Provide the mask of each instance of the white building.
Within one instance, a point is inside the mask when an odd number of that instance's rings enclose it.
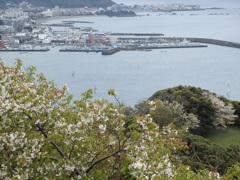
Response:
[[[8,18],[25,19],[27,19],[29,17],[27,12],[23,12],[23,10],[19,8],[8,8],[10,9],[6,9],[5,12],[5,17]]]
[[[47,34],[39,34],[38,36],[39,40],[43,40],[47,38]]]
[[[52,9],[52,16],[61,16],[63,14],[63,10],[61,9],[57,6],[56,7]]]
[[[48,9],[47,11],[42,12],[42,16],[45,17],[53,17],[53,14],[52,10]]]

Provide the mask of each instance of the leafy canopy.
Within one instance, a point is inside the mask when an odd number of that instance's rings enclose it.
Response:
[[[0,179],[33,179],[37,177],[40,179],[170,179],[219,179],[219,174],[211,172],[207,170],[202,170],[196,173],[190,170],[188,166],[182,165],[180,160],[176,155],[177,150],[182,150],[186,148],[186,144],[179,139],[181,132],[173,129],[169,126],[163,127],[160,131],[157,124],[152,121],[151,114],[144,115],[126,116],[120,113],[120,109],[105,100],[90,101],[92,91],[90,90],[83,94],[83,98],[71,103],[72,97],[68,92],[68,88],[65,86],[59,89],[53,82],[48,82],[43,74],[37,74],[35,67],[30,66],[24,70],[22,63],[19,59],[13,67],[9,67],[2,61],[0,61],[0,124]],[[231,170],[229,175],[236,173],[240,167],[236,166]],[[108,94],[116,96],[116,93],[111,89]],[[149,102],[150,106],[154,103]]]
[[[221,97],[217,97],[216,94],[210,93],[209,91],[194,87],[188,86],[180,86],[172,88],[158,91],[148,99],[153,101],[160,100],[164,102],[168,102],[172,103],[176,102],[182,105],[185,113],[195,115],[199,121],[198,128],[193,128],[191,132],[202,135],[210,131],[214,128],[225,128],[226,126],[234,124],[238,116],[235,114],[235,110],[232,104],[228,102],[228,103],[224,102]]]

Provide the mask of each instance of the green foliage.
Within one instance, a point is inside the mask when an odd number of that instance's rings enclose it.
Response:
[[[182,166],[184,167],[179,167],[177,170],[177,175],[172,179],[175,180],[216,180],[220,179],[220,175],[218,173],[214,173],[207,171],[209,170],[203,169],[205,170],[199,170],[196,174],[195,172],[190,170],[185,170],[189,168],[187,167]]]
[[[164,174],[167,178],[172,175],[176,168],[172,165],[173,153],[177,148],[184,146],[180,139],[175,137],[176,131],[169,128],[167,132],[163,135],[149,116],[133,116],[130,120],[128,116],[123,116],[114,105],[104,100],[89,101],[92,95],[92,90],[83,93],[83,98],[72,103],[67,87],[59,89],[55,86],[54,82],[48,82],[44,76],[36,73],[36,68],[31,66],[27,68],[23,71],[22,63],[19,59],[13,67],[9,67],[1,61],[0,64],[0,120],[1,124],[0,129],[0,179],[33,179],[38,176],[39,180],[43,178],[56,179],[59,177],[62,179],[123,179],[130,176],[141,179],[146,176],[150,177],[154,175],[158,177]],[[111,90],[111,94],[115,96],[115,92]],[[171,137],[171,141],[166,140]],[[153,160],[149,161],[152,156]]]
[[[232,103],[234,107],[234,108],[236,111],[235,110],[235,115],[239,116],[238,117],[236,120],[236,121],[235,125],[240,127],[240,102],[236,101],[233,101]]]
[[[225,148],[216,144],[212,143],[207,139],[200,136],[190,134],[186,134],[182,136],[184,142],[185,141],[188,145],[188,150],[184,151],[181,151],[179,154],[184,164],[190,166],[194,171],[198,171],[201,169],[209,169],[209,170],[214,172],[218,172],[222,174],[226,173],[227,169],[232,166],[239,162],[240,158],[239,154],[240,152],[240,147],[238,146],[233,147]]]
[[[151,113],[150,112],[150,107],[147,101],[143,101],[139,103],[134,106],[135,108],[136,114],[140,114],[143,115]]]
[[[96,14],[101,15],[105,15],[111,17],[115,16],[118,17],[131,17],[136,16],[136,13],[134,11],[130,11],[123,10],[119,11],[105,11],[99,12]]]
[[[235,166],[229,168],[227,171],[227,172],[223,177],[222,179],[225,180],[238,180],[240,176],[240,166],[238,163],[237,165],[233,165]]]
[[[229,147],[235,145],[239,145],[240,143],[240,128],[235,126],[228,126],[227,128],[223,129],[219,129],[213,130],[205,135],[204,137],[210,140],[210,141],[223,147]]]
[[[47,81],[43,74],[38,74],[35,67],[31,66],[24,69],[21,61],[17,60],[14,67],[9,67],[0,60],[0,137],[0,179],[53,179],[182,179],[219,179],[219,174],[205,169],[197,172],[196,168],[200,169],[205,167],[212,170],[223,172],[229,166],[239,161],[239,147],[228,149],[222,149],[192,137],[183,139],[190,145],[187,156],[186,143],[179,138],[185,129],[176,130],[171,126],[165,126],[161,129],[152,120],[151,112],[155,107],[155,103],[148,103],[150,114],[134,114],[127,116],[122,114],[122,106],[117,107],[105,100],[91,100],[92,90],[83,93],[83,98],[72,103],[72,97],[65,86],[59,89],[52,81]],[[234,166],[229,172],[229,177],[237,175],[240,168]],[[183,163],[193,165],[195,172],[181,162],[178,155],[182,155]],[[169,115],[156,112],[156,116],[163,119]],[[164,112],[169,110],[160,104],[159,108]],[[116,97],[115,91],[110,89],[109,94]],[[202,161],[197,161],[196,154],[200,157]],[[229,155],[228,160],[225,153]]]
[[[171,88],[164,90],[159,91],[149,98],[149,100],[154,101],[159,100],[163,101],[172,102],[176,101],[181,104],[182,104],[186,113],[191,113],[197,116],[200,121],[198,128],[192,129],[191,130],[192,133],[202,135],[210,131],[214,128],[222,128],[226,127],[226,125],[234,123],[235,118],[237,117],[233,114],[234,110],[230,103],[225,103],[219,98],[214,94],[209,92],[209,91],[194,87],[188,86],[179,86],[177,87]]]
[[[181,129],[186,127],[190,129],[194,129],[198,127],[199,123],[199,121],[195,115],[190,113],[186,113],[183,106],[177,102],[175,101],[171,102],[169,102],[157,100],[153,102],[145,101],[144,101],[140,103],[135,106],[135,113],[138,114],[150,114],[153,119],[154,122],[158,124],[160,129],[171,124],[173,124],[176,129]]]
[[[108,89],[108,95],[110,95],[116,97],[117,95],[115,90],[114,89],[110,89],[109,91]]]
[[[93,90],[91,89],[87,90],[86,92],[82,93],[82,98],[83,96],[82,100],[85,102],[90,101],[93,97]]]
[[[155,109],[151,111],[151,115],[155,123],[156,122],[158,124],[160,128],[164,128],[163,127],[167,126],[174,121],[175,117],[171,109],[167,106],[162,103],[164,102],[159,101],[156,103],[156,107]]]

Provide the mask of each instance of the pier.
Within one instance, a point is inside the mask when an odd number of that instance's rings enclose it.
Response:
[[[87,21],[61,21],[64,23],[93,23],[95,22]]]
[[[233,42],[220,40],[213,39],[203,38],[186,38],[188,41],[193,42],[201,43],[210,44],[216,45],[223,46],[227,47],[240,48],[240,43]]]
[[[74,27],[73,23],[67,23],[63,24],[59,23],[56,23],[52,24],[47,24],[47,26],[51,26],[60,27]]]
[[[120,51],[120,48],[113,48],[105,50],[102,51],[102,55],[111,55],[116,53]]]
[[[88,49],[74,48],[70,48],[60,49],[59,52],[87,52],[85,53],[93,52],[97,52],[95,53],[101,52],[103,56],[104,55],[111,55],[116,53],[120,51],[150,51],[154,49],[162,49],[179,48],[194,48],[207,47],[207,45],[195,44],[176,44],[174,45],[158,45],[150,46],[132,45],[124,46],[111,48],[105,49]]]
[[[195,48],[208,47],[207,45],[195,44],[190,44],[186,45],[160,45],[156,46],[158,45],[152,46],[134,46],[120,47],[120,50],[125,51],[131,51],[144,50],[142,51],[147,50],[160,49],[164,49],[179,48]]]
[[[108,35],[115,36],[164,36],[164,34],[160,33],[111,33]]]
[[[204,38],[199,38],[183,37],[163,37],[164,39],[168,41],[179,42],[186,40],[191,43],[200,43],[216,45],[235,48],[240,48],[240,43],[228,41],[214,39]],[[153,37],[151,37],[156,40],[158,39]]]

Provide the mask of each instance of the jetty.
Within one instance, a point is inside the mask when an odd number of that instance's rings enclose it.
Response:
[[[64,23],[93,23],[95,22],[87,21],[61,21]]]
[[[54,23],[52,24],[45,24],[48,26],[63,27],[74,27],[73,23],[63,23],[65,24],[59,23]]]
[[[240,43],[234,42],[229,41],[221,40],[206,38],[201,38],[185,37],[163,37],[161,38],[165,40],[165,41],[174,42],[181,42],[185,40],[189,42],[190,43],[198,43],[209,44],[221,46],[236,48],[240,48]],[[155,41],[159,40],[159,38],[151,37],[151,39],[155,39]]]
[[[144,50],[142,51],[146,50],[161,49],[167,49],[182,48],[199,48],[208,47],[207,45],[197,44],[178,44],[174,45],[162,45],[146,46],[132,46],[120,47],[120,50],[125,51],[131,51]]]
[[[85,48],[77,47],[73,47],[71,48],[64,48],[59,50],[59,52],[84,52],[88,53],[92,52],[99,53],[99,52],[103,54],[101,55],[111,55],[115,53],[120,51],[120,48],[119,47],[107,48]]]
[[[110,48],[93,48],[95,49],[87,48],[80,48],[76,47],[60,49],[59,52],[87,52],[85,53],[93,52],[97,52],[95,53],[101,52],[103,56],[104,55],[111,55],[116,53],[120,51],[150,51],[154,49],[161,49],[180,48],[194,48],[207,47],[207,45],[197,44],[193,44],[162,44],[150,46],[144,45],[133,45],[121,46]]]
[[[73,49],[63,48],[65,49],[60,49],[59,52],[86,52],[87,53],[92,52],[99,53],[97,52],[101,52],[104,50],[100,49]]]
[[[160,33],[111,33],[108,35],[115,36],[164,36],[164,34]]]
[[[107,49],[102,51],[102,55],[111,55],[116,53],[120,51],[121,49],[118,47],[114,48]]]
[[[221,40],[212,39],[204,38],[186,38],[188,41],[193,42],[200,43],[211,44],[216,45],[223,46],[227,47],[240,48],[240,43],[233,42]]]

